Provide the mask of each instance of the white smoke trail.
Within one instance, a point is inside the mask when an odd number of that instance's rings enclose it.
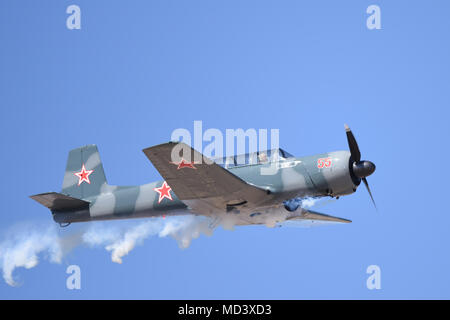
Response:
[[[46,255],[49,261],[55,263],[60,263],[62,258],[63,251],[56,230],[56,226],[51,226],[44,229],[40,228],[32,228],[28,227],[14,228],[9,234],[5,240],[0,243],[0,266],[3,271],[3,277],[7,284],[14,286],[18,286],[13,277],[13,272],[15,268],[22,267],[28,269],[35,267],[39,261],[38,255],[42,253]]]
[[[310,197],[301,200],[301,207],[307,209],[312,207],[321,199],[319,198],[314,198]]]
[[[122,263],[122,257],[128,254],[137,244],[141,244],[143,240],[152,235],[160,228],[159,224],[154,221],[150,221],[134,225],[118,231],[115,227],[106,228],[102,227],[101,228],[91,227],[83,236],[83,241],[91,246],[106,245],[105,248],[107,251],[111,251],[111,258],[113,262]]]
[[[162,226],[159,220],[149,221],[134,224],[117,225],[92,224],[85,234],[84,232],[82,239],[84,243],[92,247],[103,246],[106,250],[111,252],[111,261],[118,263],[122,263],[122,258],[130,252],[137,244],[141,244],[146,238],[152,235],[155,235]]]
[[[188,248],[192,240],[198,238],[202,233],[208,236],[212,235],[213,231],[219,224],[225,229],[233,230],[235,223],[233,219],[228,221],[226,215],[214,220],[201,216],[189,215],[185,216],[169,217],[165,219],[157,218],[138,222],[120,221],[97,222],[82,226],[77,230],[62,231],[54,224],[45,227],[29,225],[12,228],[0,244],[0,267],[3,273],[3,277],[7,284],[14,286],[18,285],[13,276],[14,269],[21,267],[28,269],[35,267],[41,257],[53,263],[61,263],[64,256],[74,248],[83,244],[92,247],[102,247],[111,253],[111,260],[116,263],[123,263],[123,257],[127,255],[138,245],[142,244],[144,240],[152,236],[165,237],[170,236],[176,240],[180,248]],[[308,208],[317,204],[318,198],[308,198],[301,201],[302,208]],[[302,226],[312,226],[307,222],[303,222]],[[286,221],[283,225],[290,225]],[[317,225],[323,223],[315,223],[311,225]]]
[[[198,238],[200,235],[202,233],[208,236],[211,236],[215,228],[212,225],[212,220],[208,218],[200,216],[187,216],[185,217],[179,217],[178,219],[174,219],[169,223],[167,223],[164,227],[159,233],[159,237],[164,237],[168,235],[172,236],[178,243],[179,247],[183,249],[189,247],[192,240]]]
[[[165,237],[170,236],[176,240],[180,248],[188,248],[192,240],[198,238],[202,233],[208,236],[212,235],[213,231],[220,224],[225,230],[233,230],[235,222],[232,218],[229,222],[226,215],[214,220],[201,216],[189,215],[185,216],[169,217],[165,219],[155,218],[139,222],[120,221],[98,222],[83,226],[77,230],[62,231],[54,223],[48,226],[22,225],[11,229],[0,243],[0,267],[3,273],[3,277],[7,284],[14,286],[18,285],[13,276],[14,269],[22,267],[28,269],[35,267],[43,257],[52,263],[61,263],[64,256],[74,248],[83,244],[92,247],[102,247],[111,253],[111,260],[116,263],[123,263],[123,257],[127,255],[138,245],[142,244],[144,240],[152,236]],[[301,206],[306,209],[318,204],[319,198],[301,199]],[[295,223],[287,221],[280,225],[288,225],[292,224],[306,226],[319,225],[324,223],[299,222]]]
[[[28,269],[35,267],[39,262],[39,257],[46,259],[53,263],[61,263],[63,257],[72,249],[84,243],[90,247],[97,247],[101,246],[111,253],[111,261],[122,264],[122,258],[128,254],[136,245],[141,245],[146,238],[153,236],[165,237],[170,236],[177,241],[180,248],[187,248],[193,239],[198,238],[200,234],[211,235],[214,229],[209,218],[193,216],[180,216],[165,219],[157,218],[142,222],[128,223],[113,222],[103,223],[92,223],[88,228],[60,236],[56,225],[51,225],[43,228],[36,226],[26,226],[16,227],[9,231],[4,239],[0,244],[0,267],[3,272],[3,278],[10,286],[16,286],[17,284],[13,277],[13,273],[16,268],[22,267]]]
[[[157,235],[160,237],[172,236],[178,243],[181,248],[187,248],[193,239],[198,238],[201,233],[208,235],[212,234],[213,228],[209,227],[210,223],[208,218],[192,216],[183,216],[164,219],[157,219],[140,223],[135,225],[124,228],[119,228],[112,226],[92,226],[83,236],[83,242],[91,246],[104,246],[106,250],[111,252],[111,258],[113,262],[122,263],[122,258],[126,255],[137,245],[141,244],[146,238]]]

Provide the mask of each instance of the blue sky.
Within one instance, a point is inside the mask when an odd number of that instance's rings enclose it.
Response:
[[[268,228],[261,226],[240,227],[231,232],[219,228],[211,237],[202,236],[182,251],[173,239],[153,237],[134,249],[121,264],[111,263],[110,254],[102,248],[77,247],[58,264],[52,264],[43,256],[36,268],[15,270],[14,275],[21,285],[13,288],[0,281],[0,298],[57,298],[218,299],[389,298],[450,298],[449,216],[447,206],[447,181],[450,87],[449,2],[443,1],[343,1],[129,1],[2,1],[0,3],[0,128],[2,179],[0,186],[0,228],[2,237],[18,224],[52,225],[50,212],[27,197],[32,194],[60,190],[68,150],[89,143],[98,144],[109,184],[122,185],[141,184],[160,179],[159,174],[140,150],[169,140],[175,128],[193,129],[193,120],[202,120],[204,128],[253,128],[280,129],[280,146],[298,156],[348,148],[343,125],[349,123],[358,141],[363,157],[376,163],[377,171],[368,179],[380,210],[376,212],[365,189],[319,209],[324,212],[353,220],[351,225],[336,225],[313,228]],[[66,290],[66,267],[72,264],[81,266],[82,290]],[[81,30],[66,29],[66,8],[73,3],[81,7]],[[373,263],[381,267],[381,290],[366,289],[366,268]],[[366,8],[372,4],[380,5],[382,30],[368,30]]]

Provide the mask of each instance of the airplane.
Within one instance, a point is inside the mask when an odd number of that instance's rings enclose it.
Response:
[[[303,157],[295,157],[282,149],[275,149],[211,160],[183,142],[169,142],[144,149],[143,152],[156,168],[164,180],[136,186],[114,186],[107,183],[97,146],[89,145],[69,151],[61,193],[51,192],[29,196],[52,211],[53,220],[64,227],[72,223],[105,220],[139,218],[165,217],[190,214],[210,217],[214,225],[222,224],[243,225],[263,224],[273,227],[285,221],[309,221],[349,223],[349,220],[313,211],[303,207],[302,203],[305,199],[329,197],[336,198],[354,193],[362,180],[376,209],[376,205],[366,178],[375,171],[375,163],[361,159],[361,154],[355,138],[349,127],[345,125],[347,140],[350,151],[337,151]],[[174,161],[174,153],[178,158]]]

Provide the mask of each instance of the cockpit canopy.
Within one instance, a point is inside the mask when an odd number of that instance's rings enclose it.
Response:
[[[260,164],[268,163],[276,161],[283,160],[295,157],[283,149],[279,148],[275,149],[261,151],[233,156],[229,156],[221,158],[214,159],[214,162],[221,166],[225,168],[230,168],[249,165]]]

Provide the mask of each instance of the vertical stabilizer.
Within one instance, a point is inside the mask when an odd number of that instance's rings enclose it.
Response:
[[[107,184],[106,179],[96,144],[86,146],[74,149],[69,152],[62,189],[62,193],[75,198],[81,199],[100,194],[102,187]]]

